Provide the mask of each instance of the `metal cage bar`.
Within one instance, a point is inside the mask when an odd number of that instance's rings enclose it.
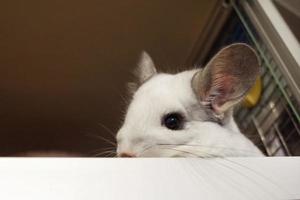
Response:
[[[263,91],[259,101],[256,106],[252,108],[248,108],[241,106],[234,113],[236,120],[242,132],[256,143],[267,155],[272,156],[284,155],[289,156],[296,155],[300,155],[300,117],[299,94],[296,94],[290,79],[285,72],[285,67],[278,56],[282,54],[286,55],[287,52],[281,53],[280,49],[273,49],[277,46],[270,44],[273,36],[268,35],[267,31],[262,28],[260,19],[254,18],[254,14],[250,7],[254,5],[256,0],[243,0],[237,1],[231,0],[230,4],[233,10],[223,26],[223,31],[220,32],[206,58],[202,60],[202,64],[207,62],[221,47],[237,42],[242,42],[247,43],[254,47],[261,59],[261,64],[262,68],[261,72],[262,88]]]

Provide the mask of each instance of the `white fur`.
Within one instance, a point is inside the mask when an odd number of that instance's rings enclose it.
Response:
[[[139,157],[196,157],[251,156],[262,156],[262,154],[255,145],[246,138],[238,129],[232,117],[226,125],[220,125],[214,122],[207,121],[208,117],[204,109],[200,104],[191,86],[192,77],[198,71],[192,70],[173,75],[169,74],[159,74],[155,75],[144,83],[136,92],[130,105],[127,112],[124,123],[117,135],[117,153],[128,152],[134,154]],[[183,130],[170,130],[162,125],[162,117],[166,114],[172,112],[180,112],[185,115],[186,121]],[[169,145],[161,145],[163,144],[171,144]]]

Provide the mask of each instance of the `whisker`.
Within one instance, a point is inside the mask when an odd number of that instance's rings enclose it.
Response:
[[[208,158],[219,158],[236,165],[249,171],[250,171],[258,176],[262,177],[262,178],[271,183],[282,191],[283,191],[273,180],[258,172],[257,171],[250,168],[241,164],[226,158],[226,157],[220,155],[199,151],[199,154],[185,150],[182,150],[174,148],[162,148],[160,149],[165,149],[172,150],[180,152],[187,154],[193,155],[193,156],[205,159]],[[264,186],[257,181],[258,180],[253,179],[253,177],[248,176],[242,173],[235,168],[233,168],[224,164],[225,163],[218,163],[221,165],[224,167],[225,167],[246,178],[257,185],[261,185],[262,188]],[[157,146],[185,146],[185,145],[186,144],[157,144]],[[153,145],[146,148],[147,149],[148,149],[156,145]],[[268,191],[267,193],[271,194],[271,191],[267,190]],[[187,146],[189,146],[190,145],[186,145]],[[219,147],[222,148],[224,147]]]
[[[280,190],[283,191],[282,188],[271,179],[263,174],[260,173],[255,170],[252,169],[248,167],[237,162],[231,160],[225,157],[217,157],[221,159],[236,165],[240,167],[249,171],[250,171],[258,176],[262,177],[264,179],[270,183],[275,186]],[[250,180],[256,184],[261,186],[262,189],[264,186],[265,185],[261,184],[256,180],[253,177],[249,176],[246,175],[240,172],[235,168],[233,168],[229,166],[219,162],[219,164],[220,164],[225,167],[228,168],[242,176]],[[212,154],[204,152],[202,153],[206,154],[212,158],[216,158],[216,155],[214,154]],[[273,191],[268,191],[269,194],[273,195],[272,192]]]
[[[112,152],[111,155],[108,156],[114,157],[118,157],[116,152]]]
[[[121,98],[124,104],[127,105],[129,104],[129,102],[128,98],[126,98],[122,95],[124,94],[119,93],[119,95]]]
[[[92,152],[96,151],[103,150],[115,150],[115,147],[107,147],[103,148],[96,149]]]
[[[109,157],[116,157],[116,153],[115,152],[111,152],[109,153],[108,153],[104,156]]]
[[[206,158],[204,157],[194,153],[188,152],[190,151],[181,150],[173,148],[160,148],[162,149],[173,150],[184,153],[192,155],[199,158]]]
[[[214,188],[219,185],[221,188],[222,186],[222,182],[220,183],[219,179],[221,178],[224,182],[226,181],[227,183],[225,184],[230,184],[231,186],[237,190],[238,190],[244,197],[246,192],[251,195],[253,194],[247,190],[243,191],[242,190],[239,186],[240,186],[240,182],[239,181],[235,181],[233,178],[229,179],[228,180],[228,176],[226,176],[222,173],[218,171],[218,167],[215,165],[209,162],[207,162],[207,164],[211,165],[206,167],[210,167],[205,170],[204,167],[207,165],[202,165],[198,167],[197,166],[197,162],[194,162],[194,165],[190,166],[194,168],[195,174],[199,173],[199,169],[201,169],[203,175],[205,175],[205,182],[210,181],[213,187]],[[214,170],[214,173],[210,173],[211,170]],[[216,174],[217,173],[219,174]]]
[[[137,157],[138,157],[147,150],[157,145],[150,145],[145,148],[139,153],[138,153]]]
[[[94,155],[97,156],[103,155],[109,153],[113,152],[109,150],[106,151],[98,152],[98,153]]]
[[[116,154],[116,152],[112,151],[105,151],[95,154],[96,157],[103,155],[103,156],[112,154]]]
[[[95,135],[89,135],[97,139],[99,139],[108,143],[114,146],[115,148],[117,145],[115,142],[111,141],[108,139],[102,136],[94,134]]]
[[[105,130],[115,139],[115,133],[114,135],[113,131],[103,124],[99,122],[97,124],[99,125]]]
[[[254,153],[252,154],[257,155],[256,152],[242,149],[234,148],[225,147],[217,146],[210,146],[198,144],[179,144],[181,143],[177,144],[170,144],[164,143],[166,144],[161,143],[163,144],[159,144],[157,145],[173,146],[193,146],[197,147],[197,146],[201,147],[215,149],[213,148],[218,149],[224,149],[233,151],[237,151],[249,153]]]
[[[267,177],[262,175],[254,170],[233,161],[225,158],[219,155],[206,153],[207,152],[201,152],[201,154],[206,154],[206,156],[201,156],[197,154],[186,151],[183,152],[185,153],[189,153],[200,158],[217,158],[222,159],[226,161],[228,161],[232,163],[240,166],[246,168],[246,169],[251,171],[257,175],[262,177],[263,178],[267,181],[271,183],[281,189],[279,186]],[[264,193],[266,191],[262,189],[263,187],[263,185],[261,184],[252,177],[246,175],[242,173],[236,169],[225,164],[221,162],[218,162],[218,164],[226,168],[231,170],[236,173],[237,173],[241,176],[245,177],[246,178],[256,185],[260,185],[259,189],[260,188]],[[267,190],[268,195],[275,196],[270,192],[272,191]],[[175,149],[169,148],[172,150],[177,150],[179,149]],[[182,152],[183,151],[179,150],[180,151]],[[169,149],[168,147],[167,149]],[[266,189],[265,187],[264,189]]]
[[[116,150],[115,147],[108,147],[106,148],[101,148],[90,151],[89,154],[95,155],[93,154],[98,153],[99,153],[103,151],[109,150],[113,151]]]

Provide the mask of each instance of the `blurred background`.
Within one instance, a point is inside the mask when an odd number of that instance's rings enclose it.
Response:
[[[114,141],[113,136],[121,125],[127,103],[126,83],[133,79],[131,71],[135,68],[140,52],[145,49],[153,58],[159,69],[163,71],[177,71],[187,69],[195,65],[203,66],[212,55],[223,46],[235,42],[247,42],[256,48],[263,61],[264,70],[257,84],[258,90],[251,95],[247,105],[238,109],[236,113],[241,130],[246,130],[249,137],[253,138],[267,155],[299,155],[300,136],[299,125],[299,81],[294,77],[300,77],[299,62],[299,33],[300,5],[298,0],[276,1],[246,0],[242,1],[206,0],[165,1],[153,0],[100,1],[92,0],[83,1],[31,0],[27,1],[15,0],[0,2],[0,156],[32,156],[39,155],[52,156],[93,156],[102,149],[113,145],[104,140]],[[273,23],[279,17],[281,21]]]

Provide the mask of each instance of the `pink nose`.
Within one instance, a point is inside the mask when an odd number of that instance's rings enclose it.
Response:
[[[129,152],[121,152],[119,155],[119,157],[135,157],[137,156],[133,153]]]

